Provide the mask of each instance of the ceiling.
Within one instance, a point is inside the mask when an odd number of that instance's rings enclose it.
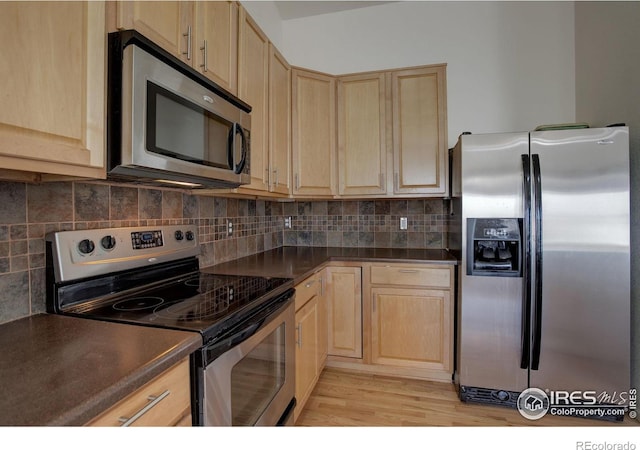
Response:
[[[341,1],[334,0],[330,1],[275,1],[276,6],[282,20],[287,20],[337,12],[372,6],[378,5],[392,2],[388,1]]]

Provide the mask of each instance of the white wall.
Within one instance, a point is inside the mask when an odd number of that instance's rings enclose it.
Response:
[[[476,133],[529,130],[546,123],[571,122],[575,120],[574,11],[572,2],[448,2],[410,1],[389,3],[337,13],[282,21],[282,45],[275,44],[292,65],[337,74],[447,62],[449,146],[453,146],[462,130]],[[263,16],[269,2],[242,2],[252,16],[259,14]],[[274,22],[262,22],[255,16],[261,27],[275,29]]]
[[[576,6],[576,118],[601,126],[617,122],[625,122],[630,128],[631,231],[631,267],[632,373],[631,386],[640,388],[640,276],[640,182],[640,26],[640,2],[578,2]]]

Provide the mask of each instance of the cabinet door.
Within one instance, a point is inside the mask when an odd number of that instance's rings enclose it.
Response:
[[[196,1],[195,6],[196,28],[195,32],[194,51],[195,68],[222,87],[232,93],[237,95],[237,64],[238,22],[238,6],[236,2],[228,1]]]
[[[362,358],[362,318],[361,267],[327,267],[326,272],[327,278],[326,285],[328,316],[328,355]]]
[[[252,106],[251,117],[251,148],[250,161],[251,183],[244,188],[263,190],[268,190],[268,86],[269,42],[266,36],[244,9],[240,6],[239,54],[238,73],[239,79],[238,96]]]
[[[317,297],[313,297],[296,314],[296,385],[295,394],[297,403],[294,414],[295,420],[302,409],[313,389],[319,371],[317,361],[317,345],[316,345],[318,329],[318,310]]]
[[[338,178],[340,195],[386,194],[386,160],[387,156],[386,135],[386,100],[385,77],[383,73],[339,77],[337,87],[338,115]]]
[[[0,110],[0,167],[6,169],[100,178],[105,178],[104,159],[106,32],[104,2],[0,2],[0,45],[2,56],[0,63],[0,96],[2,103]]]
[[[403,70],[392,72],[393,132],[394,174],[394,194],[446,194],[445,178],[447,154],[446,97],[445,66],[434,66],[425,68]]]
[[[329,196],[334,194],[335,177],[335,78],[330,76],[298,69],[293,69],[292,74],[292,152],[294,185],[293,192],[298,195]]]
[[[193,2],[187,1],[121,1],[117,4],[117,28],[122,29],[135,29],[158,45],[188,64],[192,65],[194,55],[193,38]]]
[[[320,293],[318,296],[318,328],[317,345],[318,363],[319,371],[321,372],[325,365],[328,354],[328,311],[326,289],[326,272],[323,270],[319,275],[318,280],[320,284]]]
[[[291,120],[291,69],[288,63],[272,44],[269,44],[270,49],[269,72],[269,153],[269,183],[270,191],[285,194],[290,194]]]
[[[452,357],[449,342],[452,338],[452,324],[450,292],[442,290],[406,289],[396,288],[372,288],[371,335],[371,355],[373,363],[410,367],[450,371]]]

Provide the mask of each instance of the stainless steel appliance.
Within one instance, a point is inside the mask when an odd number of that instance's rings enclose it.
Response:
[[[530,387],[553,391],[594,391],[615,396],[630,389],[630,277],[629,158],[628,127],[603,128],[475,135],[463,133],[453,152],[453,228],[459,232],[451,240],[460,252],[456,380],[462,400],[514,406],[519,393]]]
[[[295,333],[293,281],[289,279],[220,275],[199,271],[197,256],[199,248],[196,225],[163,226],[66,231],[48,234],[46,238],[47,272],[47,312],[85,318],[175,329],[200,333],[204,344],[191,356],[192,412],[194,425],[215,426],[248,425],[291,425],[295,403]]]
[[[110,179],[157,185],[174,185],[192,188],[220,187],[236,187],[250,182],[250,106],[240,100],[153,43],[137,32],[128,30],[109,34],[107,144],[107,172]]]

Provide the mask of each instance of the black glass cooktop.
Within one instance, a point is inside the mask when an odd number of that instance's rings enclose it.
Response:
[[[247,276],[219,275],[196,272],[164,282],[155,283],[147,288],[141,288],[89,302],[84,302],[68,308],[64,312],[68,314],[90,318],[200,332],[208,341],[259,310],[264,306],[293,287],[293,283],[291,279]]]

